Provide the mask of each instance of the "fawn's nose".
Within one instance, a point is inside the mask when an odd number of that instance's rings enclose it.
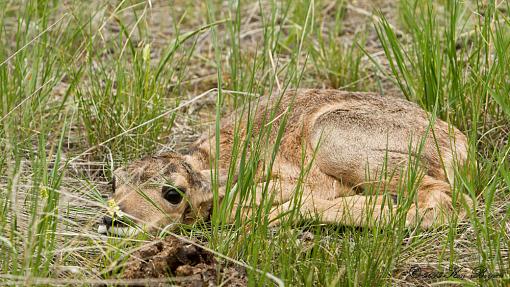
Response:
[[[113,224],[113,219],[109,216],[104,216],[102,222],[104,225],[108,226],[112,226]]]
[[[119,227],[126,226],[126,223],[123,222],[119,219],[121,218],[115,217],[113,218],[109,216],[104,216],[102,220],[102,223],[106,226],[108,227],[115,226]]]

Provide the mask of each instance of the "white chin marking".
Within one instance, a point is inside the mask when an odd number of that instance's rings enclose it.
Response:
[[[139,233],[139,230],[135,228],[131,227],[109,227],[108,230],[108,234],[114,234],[121,237],[129,237],[134,236]]]
[[[107,234],[108,231],[106,225],[100,224],[98,227],[97,233],[98,232],[100,234]]]
[[[98,233],[105,235],[116,235],[122,237],[129,237],[137,235],[137,234],[141,231],[136,228],[130,227],[113,227],[107,226],[101,223],[98,227]]]

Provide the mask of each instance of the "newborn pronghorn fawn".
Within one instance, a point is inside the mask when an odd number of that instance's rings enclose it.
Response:
[[[395,214],[400,202],[405,198],[412,197],[408,211],[404,214],[406,225],[426,228],[446,223],[450,215],[464,216],[465,212],[453,203],[451,185],[455,167],[465,163],[467,155],[466,137],[455,128],[438,119],[431,126],[430,115],[416,105],[404,100],[375,94],[325,90],[302,89],[287,92],[281,97],[264,97],[257,102],[250,127],[246,121],[241,121],[237,134],[243,140],[253,141],[260,133],[267,132],[267,142],[261,152],[260,165],[255,176],[260,181],[255,188],[255,207],[271,196],[273,208],[268,214],[271,224],[276,224],[291,208],[296,208],[302,217],[318,219],[323,222],[357,226],[372,226],[386,223]],[[109,216],[104,217],[99,232],[123,235],[132,234],[137,231],[121,220],[123,215],[151,232],[179,222],[189,223],[201,218],[206,218],[211,214],[213,196],[211,180],[212,161],[216,156],[216,134],[211,132],[204,135],[191,146],[188,154],[170,153],[147,157],[115,171],[114,199],[115,205],[114,220]],[[219,199],[225,196],[224,177],[232,161],[235,124],[234,116],[222,121],[219,137]],[[401,185],[412,164],[422,171],[413,193]],[[286,123],[276,154],[272,155],[273,147],[277,144],[278,128],[285,118]],[[265,166],[275,156],[270,176],[265,175]],[[233,220],[238,203],[234,201],[232,213],[226,216]],[[300,204],[294,207],[296,193],[301,197]],[[377,194],[366,194],[371,190],[382,190]],[[463,199],[469,203],[469,197],[462,195]],[[296,192],[298,180],[301,190]],[[266,132],[269,125],[274,127]],[[306,177],[302,177],[305,167]]]

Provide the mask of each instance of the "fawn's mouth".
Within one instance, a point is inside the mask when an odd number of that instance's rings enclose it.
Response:
[[[98,227],[98,233],[104,235],[114,235],[122,237],[131,237],[136,235],[142,231],[134,225],[131,219],[125,215],[120,208],[113,198],[107,201],[107,207],[109,215],[104,216],[101,222]]]
[[[107,226],[104,224],[100,224],[98,227],[98,233],[105,235],[114,235],[122,237],[131,237],[136,235],[140,233],[140,230],[137,228],[129,226],[122,226],[124,227],[116,226]]]

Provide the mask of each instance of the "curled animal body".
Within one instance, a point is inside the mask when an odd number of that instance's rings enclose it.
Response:
[[[227,192],[224,186],[227,170],[237,161],[232,158],[235,142],[248,142],[248,154],[252,153],[257,139],[263,138],[263,144],[256,145],[261,164],[255,173],[256,185],[251,196],[252,209],[272,198],[272,208],[267,215],[272,225],[277,223],[290,210],[297,211],[302,217],[318,219],[322,222],[358,226],[372,226],[389,222],[396,212],[400,203],[406,201],[408,205],[403,217],[406,225],[427,228],[435,225],[446,224],[451,216],[465,216],[465,211],[458,202],[470,203],[467,195],[453,196],[454,170],[464,165],[467,159],[467,139],[459,130],[439,119],[433,119],[431,115],[415,104],[402,99],[382,96],[377,94],[318,89],[300,89],[288,91],[280,96],[264,96],[250,104],[250,110],[240,117],[238,113],[223,119],[218,137],[220,154],[216,155],[217,136],[213,128],[206,132],[191,146],[188,154],[168,153],[144,158],[114,171],[116,183],[114,197],[118,213],[113,218],[106,216],[100,231],[125,235],[137,232],[119,217],[126,217],[149,230],[158,230],[177,222],[191,222],[200,218],[206,218],[211,214],[213,196],[210,170],[217,168],[220,201]],[[415,184],[408,184],[410,168],[417,174]],[[233,201],[233,212],[226,217],[234,219],[236,207],[242,203]],[[268,162],[272,163],[270,175],[266,175]],[[247,217],[252,213],[248,210],[244,213]],[[219,159],[213,166],[213,159]],[[294,200],[298,194],[301,200]]]

